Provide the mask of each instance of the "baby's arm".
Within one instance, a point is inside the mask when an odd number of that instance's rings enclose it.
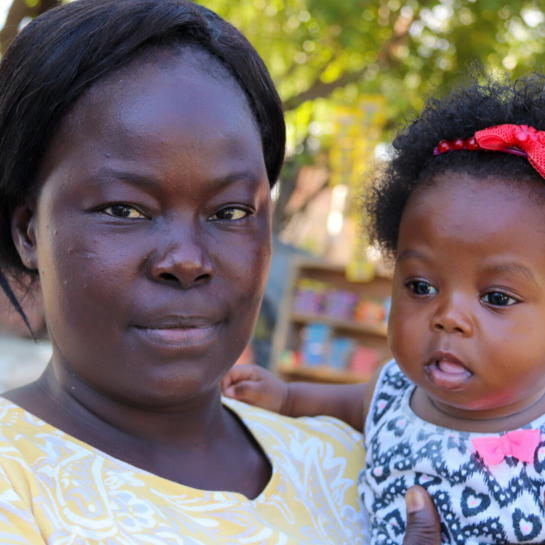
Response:
[[[237,365],[232,368],[222,381],[222,390],[224,395],[275,412],[292,417],[327,415],[337,418],[345,422],[355,429],[363,430],[366,414],[368,410],[376,381],[375,376],[370,384],[337,385],[297,382],[287,384],[264,369],[253,365]]]

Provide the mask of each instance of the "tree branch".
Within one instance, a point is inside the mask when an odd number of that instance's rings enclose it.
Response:
[[[324,82],[318,78],[307,90],[283,102],[285,111],[291,110],[296,108],[303,103],[307,101],[329,96],[336,88],[345,86],[358,80],[365,72],[367,68],[366,67],[358,71],[345,74],[331,82]]]
[[[367,69],[367,66],[357,71],[346,73],[335,80],[331,82],[324,82],[319,78],[326,69],[321,70],[314,82],[308,89],[284,101],[284,110],[288,111],[296,108],[306,101],[314,100],[318,98],[327,98],[337,87],[343,87],[351,83],[357,82],[365,73]],[[381,70],[387,69],[394,59],[392,54],[394,48],[405,40],[411,23],[414,19],[406,19],[401,16],[394,26],[394,35],[384,43],[382,48],[377,54],[377,60]]]

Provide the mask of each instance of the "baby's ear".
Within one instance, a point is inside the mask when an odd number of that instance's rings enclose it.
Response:
[[[24,265],[30,270],[34,270],[38,268],[37,260],[36,211],[36,202],[32,199],[28,198],[15,206],[12,213],[11,224],[12,237],[16,248]]]

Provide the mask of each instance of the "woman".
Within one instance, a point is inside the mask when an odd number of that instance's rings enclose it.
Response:
[[[262,297],[270,260],[271,187],[279,175],[284,153],[284,126],[280,101],[261,59],[238,31],[207,10],[184,0],[79,0],[53,10],[26,26],[0,63],[0,259],[4,288],[11,294],[6,278],[16,282],[39,278],[54,356],[38,382],[6,394],[0,404],[0,541],[7,543],[264,543],[363,543],[364,528],[355,481],[362,454],[359,435],[339,422],[327,419],[291,420],[220,398],[220,381],[249,340]],[[428,500],[415,491],[407,502],[415,517],[430,515]]]

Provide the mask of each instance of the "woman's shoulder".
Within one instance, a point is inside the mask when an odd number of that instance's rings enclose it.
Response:
[[[268,436],[275,437],[277,441],[284,442],[294,439],[298,441],[305,440],[311,440],[328,443],[333,447],[347,453],[352,453],[357,456],[361,462],[363,443],[362,433],[355,430],[340,420],[327,416],[295,418],[284,416],[228,398],[224,398],[224,404],[239,416],[255,435],[265,434]]]
[[[34,416],[19,406],[4,397],[0,397],[0,440],[7,440],[11,435],[30,437],[43,432],[46,427],[62,433],[40,419]]]
[[[79,456],[90,457],[107,455],[39,418],[6,398],[0,396],[0,475],[14,482],[21,482],[35,479],[37,470],[47,474],[48,470],[45,466],[52,468],[73,456]]]
[[[55,444],[60,445],[65,442],[65,433],[38,418],[6,398],[0,397],[0,463],[4,470],[7,468],[23,470],[27,469],[43,456],[47,447]],[[65,450],[61,448],[57,453],[58,455]],[[17,464],[5,462],[12,462],[18,461]]]

